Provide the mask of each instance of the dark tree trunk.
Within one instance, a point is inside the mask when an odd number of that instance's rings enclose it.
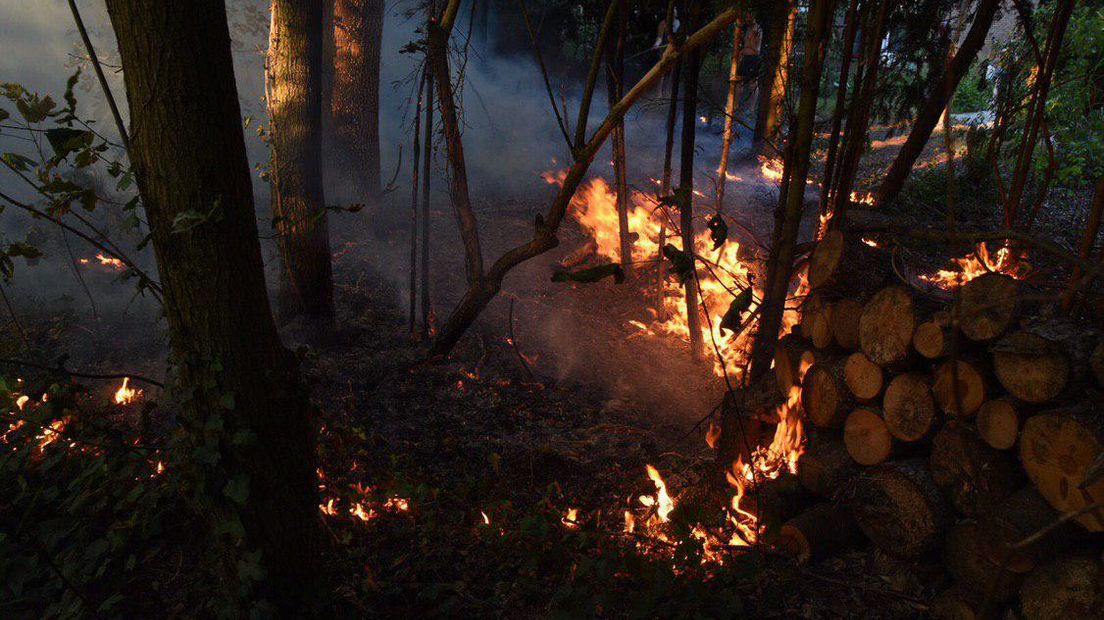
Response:
[[[278,300],[281,315],[288,318],[301,315],[325,325],[333,319],[333,288],[330,249],[324,206],[321,166],[322,78],[322,25],[323,13],[321,0],[301,1],[273,0],[271,29],[266,71],[266,90],[270,123],[269,140],[271,147],[270,177],[272,184],[272,203],[285,275]]]
[[[434,95],[433,74],[427,70],[425,88],[425,108],[423,153],[421,227],[421,270],[420,277],[421,315],[421,335],[427,338],[430,328],[431,305],[429,277],[430,211],[430,196],[433,153]]]
[[[820,202],[820,211],[823,217],[827,212],[830,198],[841,128],[846,106],[846,97],[852,54],[858,28],[856,28],[858,0],[851,0],[846,15],[843,35],[842,56],[835,105],[833,112],[832,125],[826,157],[821,189]]]
[[[694,160],[696,141],[698,83],[700,73],[702,54],[698,48],[690,52],[687,58],[685,78],[685,91],[683,101],[679,189],[683,196],[683,202],[680,206],[680,226],[683,249],[689,257],[694,257],[693,198]],[[688,277],[684,283],[686,302],[687,322],[692,356],[696,359],[701,355],[703,348],[698,290],[696,273],[697,265],[693,260],[694,276]],[[690,29],[696,27],[696,16],[700,14],[700,10],[696,9],[690,18]]]
[[[332,107],[335,159],[343,186],[349,189],[353,200],[374,206],[380,194],[379,93],[380,49],[384,18],[384,0],[334,0],[334,17],[333,32],[336,48],[334,60],[334,82]]]
[[[266,293],[224,1],[152,2],[141,0],[109,0],[107,6],[118,41],[132,121],[131,157],[147,217],[161,280],[178,385],[191,396],[180,401],[182,429],[194,455],[182,476],[193,476],[197,514],[208,520],[211,548],[233,576],[236,561],[259,549],[265,575],[262,593],[290,612],[311,595],[318,570],[319,524],[314,444],[315,430],[295,357],[282,346],[273,323]],[[186,230],[174,230],[174,222],[181,214],[213,211],[218,215]],[[240,519],[245,538],[215,531]],[[231,577],[223,584],[229,593],[238,593],[238,582]],[[216,461],[211,466],[197,458],[200,450]]]
[[[615,126],[611,140],[617,198],[617,210],[619,225],[619,246],[622,265],[627,275],[632,275],[632,240],[628,217],[629,203],[629,192],[627,180],[627,163],[625,139],[625,124],[623,120]],[[607,54],[607,86],[608,104],[611,108],[623,97],[624,61],[624,52],[626,32],[627,10],[624,0],[614,0],[620,4],[621,9],[618,13],[616,41],[610,39]]]
[[[763,375],[769,368],[780,328],[791,277],[799,227],[803,210],[821,71],[830,34],[829,27],[835,0],[814,0],[809,12],[806,41],[805,64],[802,72],[800,97],[796,119],[787,147],[792,155],[787,158],[786,185],[783,189],[784,200],[776,217],[771,251],[767,266],[768,271],[758,328],[751,355],[751,376],[753,380]]]
[[[892,164],[877,192],[876,204],[884,206],[893,200],[899,192],[947,105],[949,94],[954,92],[984,43],[997,11],[1002,4],[1001,0],[979,0],[974,19],[966,36],[952,61],[946,65],[942,79],[931,82],[937,84],[942,83],[946,87],[933,89],[930,97],[923,102],[910,134]]]
[[[777,2],[775,10],[772,14],[764,67],[764,73],[760,80],[760,94],[755,136],[760,152],[767,155],[777,155],[777,140],[782,121],[786,92],[789,79],[788,73],[790,56],[793,47],[797,13],[797,6],[793,0],[782,0]]]

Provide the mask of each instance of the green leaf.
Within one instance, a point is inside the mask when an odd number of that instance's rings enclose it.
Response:
[[[16,100],[17,109],[25,120],[29,123],[37,123],[47,118],[57,104],[48,96],[42,99],[35,95],[30,95],[28,97]]]
[[[83,149],[91,144],[94,136],[91,131],[83,130],[79,130],[67,127],[57,127],[46,131],[45,134],[55,153],[55,158],[59,161],[67,157],[70,153]]]
[[[8,152],[0,156],[3,160],[13,168],[19,171],[25,171],[34,166],[36,162],[29,158],[20,154],[12,152]]]
[[[25,242],[13,242],[8,247],[5,253],[11,257],[22,257],[28,259],[33,259],[41,257],[43,254],[38,248]]]
[[[239,474],[225,484],[223,490],[223,494],[239,505],[244,505],[249,495],[249,480],[247,475],[243,474]]]
[[[235,407],[235,398],[233,392],[228,392],[221,395],[219,399],[219,405],[223,408],[229,410],[233,410]]]
[[[623,282],[625,278],[624,271],[620,263],[611,263],[571,272],[567,271],[555,271],[550,279],[554,282],[567,282],[594,283],[611,276],[614,278],[615,283],[619,284]]]
[[[4,121],[10,118],[10,113],[5,110],[6,109],[0,108],[0,122]]]
[[[748,309],[753,299],[753,290],[750,285],[734,297],[719,326],[721,330],[728,330],[734,333],[738,333],[744,327],[743,315]]]

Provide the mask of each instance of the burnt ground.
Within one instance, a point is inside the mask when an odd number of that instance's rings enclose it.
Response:
[[[407,238],[403,232],[340,246],[335,265],[340,328],[331,340],[311,346],[300,344],[294,326],[285,326],[286,339],[300,350],[320,416],[324,497],[336,497],[339,513],[326,519],[332,536],[333,606],[339,615],[372,614],[482,617],[587,616],[881,618],[920,617],[924,599],[940,589],[936,557],[905,564],[872,550],[861,550],[807,567],[755,550],[733,554],[722,567],[697,565],[693,549],[656,547],[620,535],[621,513],[638,495],[655,491],[644,472],[647,463],[662,471],[673,494],[694,487],[713,456],[703,440],[702,420],[720,400],[725,388],[707,364],[690,361],[682,342],[667,337],[643,337],[626,323],[647,318],[639,282],[571,286],[548,282],[554,262],[583,242],[579,229],[567,223],[558,249],[519,268],[449,360],[418,364],[421,344],[407,332],[405,299]],[[94,322],[72,302],[48,313],[33,312],[32,297],[14,298],[33,354],[43,360],[70,352],[69,367],[95,372],[129,371],[158,376],[164,373],[164,326],[148,308],[111,313]],[[487,257],[529,236],[534,213],[544,209],[552,191],[536,182],[524,198],[501,196],[496,203],[476,195]],[[445,200],[437,199],[434,218],[433,293],[435,314],[442,319],[461,288],[460,254]],[[727,205],[763,239],[767,238],[773,209],[771,187],[760,183],[730,184]],[[1078,194],[1052,209],[1043,231],[1068,231],[1086,196]],[[355,483],[368,488],[379,515],[364,524],[347,513]],[[928,204],[927,220],[940,221],[923,185],[903,195],[901,210]],[[867,172],[875,175],[896,152],[891,143],[863,160]],[[27,356],[16,333],[5,330],[3,357]],[[917,270],[946,259],[916,249]],[[381,505],[389,497],[407,498],[410,510],[388,510]],[[579,528],[560,522],[567,509],[577,507]],[[110,395],[115,383],[88,381],[97,394]],[[745,164],[734,173],[752,179],[758,164]],[[511,299],[516,349],[508,344]],[[529,359],[531,378],[518,360],[519,353]],[[938,182],[918,174],[913,186]],[[160,414],[168,426],[170,409]]]

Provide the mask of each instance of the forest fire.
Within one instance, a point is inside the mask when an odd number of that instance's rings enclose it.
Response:
[[[116,271],[122,271],[126,269],[125,263],[120,259],[112,257],[109,257],[100,252],[95,257],[101,265],[106,266]]]
[[[1023,279],[1029,276],[1032,269],[1030,264],[1016,255],[1008,244],[1002,245],[995,253],[990,253],[986,244],[982,242],[977,244],[975,251],[961,258],[950,259],[955,268],[937,270],[936,274],[920,275],[920,279],[932,283],[945,290],[956,289],[977,277],[990,272],[1001,273],[1017,279]]]
[[[773,159],[763,156],[759,157],[760,165],[760,172],[764,179],[773,182],[780,182],[783,177],[783,171],[784,165],[782,160],[778,158]]]
[[[114,403],[120,405],[127,405],[133,403],[141,396],[143,391],[139,389],[129,387],[129,377],[124,377],[123,382],[114,394]]]

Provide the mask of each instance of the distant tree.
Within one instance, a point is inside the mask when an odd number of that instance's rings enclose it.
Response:
[[[322,182],[321,142],[322,136],[322,103],[323,9],[321,0],[273,0],[269,47],[266,65],[266,86],[271,154],[269,173],[272,189],[272,204],[284,274],[278,298],[278,309],[282,317],[303,316],[323,324],[330,322],[333,316],[333,290],[331,258]]]
[[[242,583],[261,580],[258,594],[291,611],[311,592],[318,570],[319,532],[314,432],[309,416],[309,404],[294,355],[282,346],[272,319],[265,286],[251,184],[223,0],[195,0],[187,2],[149,2],[145,0],[108,0],[107,6],[118,41],[131,118],[131,159],[146,214],[162,284],[178,392],[176,402],[189,465],[179,475],[188,480],[196,514],[207,520],[209,547],[224,569],[222,587],[231,596],[240,596]]]
[[[333,0],[333,37],[334,43],[332,109],[334,158],[340,178],[339,186],[350,190],[355,201],[373,204],[380,194],[379,85],[381,45],[384,19],[384,0]]]

